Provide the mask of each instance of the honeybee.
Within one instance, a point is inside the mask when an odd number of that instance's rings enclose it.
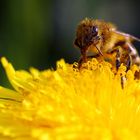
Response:
[[[109,60],[112,65],[116,65],[115,66],[118,71],[118,67],[119,68],[121,63],[123,63],[126,65],[127,69],[128,70],[129,70],[131,65],[133,64],[140,65],[140,58],[138,53],[136,49],[133,45],[132,43],[134,40],[139,41],[140,41],[140,39],[137,38],[129,34],[118,31],[115,25],[111,23],[100,20],[96,20],[88,18],[85,18],[85,19],[81,21],[77,28],[75,42],[74,40],[74,45],[78,47],[80,49],[81,53],[81,58],[79,62],[79,68],[81,67],[82,63],[86,62],[89,57],[88,53],[91,52],[93,53],[93,57],[101,57],[105,59],[105,60]]]

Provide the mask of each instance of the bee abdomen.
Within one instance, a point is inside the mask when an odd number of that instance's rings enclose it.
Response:
[[[131,55],[132,59],[132,64],[136,64],[136,65],[140,66],[140,58],[138,54],[136,55]]]
[[[128,48],[124,48],[127,49],[128,53],[131,57],[132,59],[132,64],[135,64],[140,66],[140,57],[136,49],[132,44],[127,42],[126,44]]]

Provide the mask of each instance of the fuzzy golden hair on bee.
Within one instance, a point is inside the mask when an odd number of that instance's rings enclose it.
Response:
[[[110,22],[106,22],[102,20],[96,20],[88,18],[86,18],[80,22],[77,28],[76,33],[76,37],[74,43],[74,45],[78,47],[80,49],[81,53],[81,61],[80,59],[79,64],[81,67],[81,63],[86,62],[88,57],[86,53],[91,52],[95,54],[95,57],[100,55],[100,56],[104,57],[107,56],[107,57],[112,55],[113,57],[112,53],[115,53],[116,55],[116,64],[117,70],[119,65],[117,64],[117,59],[123,61],[118,63],[128,63],[125,65],[131,65],[132,63],[135,64],[140,65],[140,59],[138,53],[136,49],[133,45],[132,43],[134,40],[139,41],[140,41],[140,39],[129,34],[119,31],[115,25]],[[120,56],[120,58],[117,57]],[[127,62],[130,61],[132,62]]]
[[[102,42],[103,44],[110,41],[111,33],[110,35],[110,30],[115,30],[116,28],[116,26],[110,23],[107,23],[102,20],[95,20],[87,18],[86,18],[80,22],[77,28],[76,35],[77,38],[76,39],[75,45],[78,45],[80,47],[86,47],[94,43],[91,40],[91,38],[97,35],[98,33],[98,35],[97,39],[94,39],[98,41],[98,38],[99,36],[101,40],[102,38]]]

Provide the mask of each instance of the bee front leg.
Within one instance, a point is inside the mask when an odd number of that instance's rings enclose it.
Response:
[[[80,69],[82,65],[82,63],[86,63],[87,61],[87,54],[86,56],[87,50],[85,49],[81,49],[81,53],[82,57],[80,59],[78,63],[78,68]]]
[[[81,57],[78,62],[78,69],[80,69],[82,65],[83,62],[83,58]]]

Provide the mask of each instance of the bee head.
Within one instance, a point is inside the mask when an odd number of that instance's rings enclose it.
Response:
[[[78,26],[76,34],[76,38],[74,42],[75,45],[81,49],[88,48],[91,44],[96,45],[100,39],[99,35],[98,34],[98,27],[95,25],[90,24],[90,22],[86,23],[88,22],[84,22],[82,23]]]

